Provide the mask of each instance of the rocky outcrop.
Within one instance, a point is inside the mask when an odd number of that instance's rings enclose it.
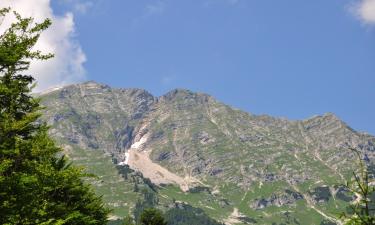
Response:
[[[46,109],[43,118],[51,127],[50,133],[61,145],[93,151],[99,151],[111,156],[114,162],[125,164],[130,156],[143,158],[161,173],[145,173],[156,179],[159,185],[165,180],[169,183],[177,183],[187,191],[192,183],[214,189],[226,196],[231,205],[238,200],[236,195],[243,195],[251,209],[266,210],[271,206],[293,206],[297,200],[318,206],[325,204],[331,199],[348,202],[342,190],[333,189],[332,184],[345,183],[345,179],[356,169],[356,157],[347,147],[353,147],[359,150],[371,169],[375,161],[375,137],[355,131],[333,114],[329,113],[304,120],[295,121],[263,115],[255,115],[235,109],[216,100],[209,95],[182,89],[173,90],[160,97],[155,97],[143,89],[124,89],[114,88],[93,82],[71,85],[52,91],[41,96]],[[253,190],[256,196],[246,200],[246,194]],[[262,188],[272,191],[262,198]],[[145,167],[140,160],[135,165],[140,168]],[[163,180],[165,173],[170,177]]]
[[[297,200],[299,200],[303,199],[303,195],[297,192],[295,192],[290,190],[286,190],[282,193],[273,193],[270,197],[266,198],[256,199],[250,205],[251,208],[256,210],[263,209],[267,207],[274,206],[279,207],[287,205],[295,205]]]
[[[315,203],[323,203],[328,202],[332,195],[328,186],[320,186],[322,187],[317,187],[310,191],[309,192],[310,195],[312,199]]]
[[[150,158],[182,176],[195,176],[199,177],[212,176],[228,180],[245,187],[256,181],[267,182],[282,180],[295,184],[302,183],[320,176],[314,168],[307,166],[312,161],[331,171],[333,175],[341,178],[352,170],[354,155],[344,148],[348,146],[361,150],[372,163],[375,157],[375,138],[369,135],[356,132],[331,113],[301,121],[290,121],[264,115],[256,116],[233,109],[215,100],[211,96],[182,89],[176,89],[158,98],[141,89],[117,89],[93,82],[86,83],[68,86],[43,95],[43,104],[47,107],[45,119],[52,127],[51,134],[60,140],[84,148],[101,150],[111,154],[120,161],[124,160],[124,153],[131,147],[140,131],[144,132],[143,125],[147,123],[148,140],[145,144],[152,150]],[[285,157],[290,160],[279,166],[278,162]]]

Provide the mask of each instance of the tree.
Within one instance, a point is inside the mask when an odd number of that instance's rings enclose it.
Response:
[[[95,195],[91,187],[82,181],[85,176],[82,169],[73,166],[67,162],[60,149],[48,135],[48,126],[40,120],[41,112],[40,99],[33,97],[31,93],[32,89],[35,85],[33,76],[25,74],[29,67],[31,60],[45,60],[51,58],[53,54],[43,54],[39,51],[33,51],[33,47],[37,42],[41,33],[50,26],[51,21],[47,19],[40,23],[34,23],[33,18],[23,18],[15,12],[16,21],[0,37],[0,224],[20,224],[24,225],[33,224],[41,224],[45,225],[54,224],[65,225],[106,224],[108,211],[103,205],[101,198]],[[0,20],[9,14],[10,9],[0,9]]]
[[[349,213],[343,213],[342,218],[346,219],[345,224],[350,225],[371,225],[375,224],[375,187],[373,183],[375,181],[373,175],[368,170],[368,166],[363,162],[368,160],[366,154],[364,159],[362,159],[361,154],[357,149],[351,148],[350,150],[356,154],[358,158],[359,164],[359,172],[353,172],[353,179],[347,182],[346,187],[352,194],[356,196],[356,200],[350,205],[350,209]]]
[[[123,219],[123,221],[122,225],[134,225],[133,220],[129,215],[127,216]]]
[[[144,210],[141,215],[140,218],[141,225],[167,225],[167,224],[164,219],[163,214],[158,210],[153,208],[149,208]]]
[[[173,207],[172,207],[168,210],[165,212],[164,217],[169,225],[190,225],[194,224],[207,225],[224,225],[224,224],[216,221],[208,216],[202,209],[193,207],[184,203],[181,203],[175,202]],[[253,219],[247,218],[250,222]],[[255,220],[251,222],[256,222]],[[246,219],[245,216],[244,219]]]

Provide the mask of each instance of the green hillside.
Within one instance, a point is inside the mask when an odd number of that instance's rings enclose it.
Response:
[[[46,107],[44,119],[52,126],[51,134],[64,148],[66,153],[75,164],[85,166],[88,172],[98,175],[98,179],[90,179],[107,204],[114,209],[113,218],[122,217],[136,210],[136,204],[152,198],[156,207],[166,211],[183,207],[193,207],[191,211],[198,215],[198,209],[218,221],[228,224],[338,224],[338,214],[343,211],[352,199],[341,185],[355,168],[355,157],[346,147],[354,147],[367,154],[372,165],[375,152],[375,138],[367,134],[356,132],[331,113],[300,121],[294,121],[262,115],[253,115],[233,108],[219,102],[209,95],[178,89],[158,98],[141,89],[116,89],[92,82],[82,84],[69,86],[42,95],[43,103]],[[121,166],[127,162],[130,166]]]

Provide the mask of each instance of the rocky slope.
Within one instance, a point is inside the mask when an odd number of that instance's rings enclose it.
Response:
[[[253,115],[230,107],[205,94],[179,89],[174,90],[158,98],[141,89],[117,89],[93,82],[86,83],[68,86],[42,95],[43,103],[46,107],[44,118],[52,127],[51,133],[71,157],[73,161],[86,166],[103,177],[108,171],[103,170],[97,171],[101,160],[111,161],[120,166],[129,166],[159,186],[158,192],[160,203],[167,205],[172,201],[182,201],[203,209],[211,216],[228,224],[277,224],[281,223],[300,224],[319,224],[340,223],[336,218],[338,213],[346,206],[351,199],[343,194],[341,184],[350,177],[350,173],[356,168],[355,157],[347,148],[352,147],[359,149],[369,160],[369,164],[373,164],[375,157],[375,137],[355,131],[331,113],[300,121],[291,121],[263,115]],[[130,185],[128,181],[109,176],[95,183],[105,196],[118,195],[130,196],[127,200],[121,196],[118,201],[108,197],[108,204],[115,208],[131,210],[137,197],[132,190],[118,190]],[[116,180],[118,186],[108,185]],[[111,188],[110,192],[106,192],[105,188]],[[94,161],[92,155],[96,153]]]

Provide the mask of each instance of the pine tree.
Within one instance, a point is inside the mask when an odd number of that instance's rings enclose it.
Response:
[[[351,151],[356,154],[358,158],[359,166],[359,172],[353,172],[353,179],[347,182],[346,187],[357,199],[350,205],[348,213],[344,213],[340,216],[345,220],[345,225],[371,225],[375,224],[375,188],[374,183],[375,179],[368,169],[366,163],[367,155],[362,159],[360,151],[354,148],[350,148]]]
[[[164,218],[162,212],[154,208],[148,208],[143,211],[140,217],[140,224],[143,225],[167,225],[167,223]]]
[[[133,222],[133,220],[129,215],[127,216],[123,219],[123,221],[122,225],[135,225]]]
[[[43,54],[39,51],[32,50],[42,32],[50,26],[51,21],[47,19],[41,23],[34,23],[33,18],[23,18],[18,14],[14,12],[17,20],[0,36],[0,224],[20,224],[24,225],[33,224],[42,224],[46,225],[53,224],[81,225],[90,224],[106,224],[108,211],[103,205],[101,198],[95,195],[90,186],[81,180],[86,176],[81,169],[70,165],[62,155],[61,150],[48,135],[48,126],[40,121],[41,111],[40,100],[32,96],[31,91],[35,85],[33,76],[25,74],[29,67],[31,60],[45,60],[54,56],[50,54]],[[0,20],[9,14],[10,9],[0,9]]]

